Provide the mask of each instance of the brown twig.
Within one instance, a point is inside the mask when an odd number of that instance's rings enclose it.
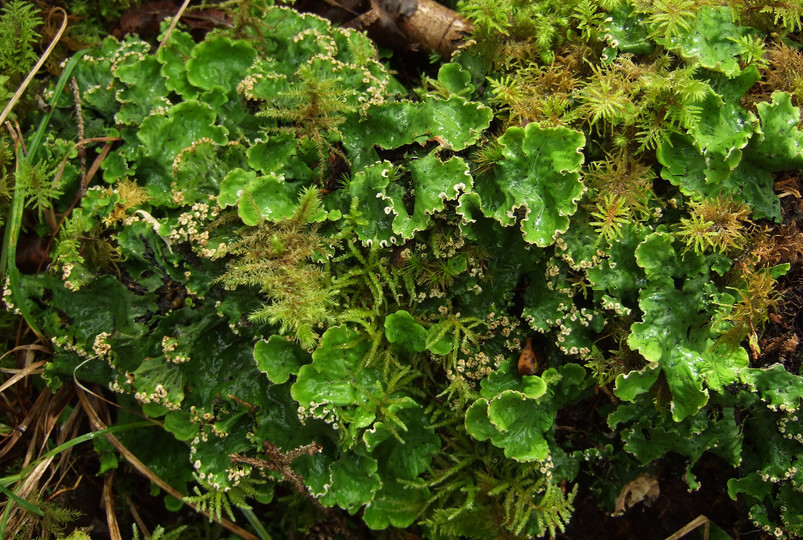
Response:
[[[157,50],[162,48],[166,44],[169,39],[179,20],[184,12],[187,8],[189,4],[190,0],[184,0],[183,4],[179,9],[172,21],[162,41],[158,46]]]
[[[114,509],[114,504],[113,483],[114,473],[112,469],[105,475],[103,493],[103,499],[109,532],[111,540],[122,540],[122,535],[121,535],[117,519]]]
[[[80,140],[76,143],[76,147],[93,142],[105,142],[104,148],[94,161],[86,175],[83,179],[79,188],[70,204],[62,215],[58,223],[51,231],[48,242],[45,248],[45,254],[49,253],[52,246],[52,243],[66,220],[72,211],[84,196],[88,187],[103,161],[110,151],[113,143],[122,140],[116,137],[99,137]],[[66,164],[66,157],[60,165],[57,175],[62,175]],[[45,261],[44,257],[40,262],[38,267],[36,273],[40,272]]]
[[[678,540],[702,525],[704,525],[704,529],[703,534],[704,540],[708,540],[710,533],[710,520],[706,516],[702,514],[680,529],[665,539],[668,540]]]
[[[234,462],[244,463],[257,468],[276,471],[283,475],[287,481],[291,483],[298,493],[304,495],[308,494],[305,484],[301,475],[292,469],[291,465],[294,460],[301,455],[306,454],[310,456],[321,451],[321,447],[316,443],[312,443],[283,454],[275,445],[267,441],[263,441],[263,447],[267,456],[267,460],[236,454],[231,454],[230,457]],[[313,498],[314,504],[322,510],[327,510],[320,502]]]
[[[47,502],[51,502],[59,496],[65,493],[76,490],[83,478],[83,475],[79,475],[75,483],[70,487],[65,487],[58,490],[51,495],[46,499]]]
[[[122,140],[120,137],[94,137],[96,138],[81,139],[73,145],[76,148],[80,148],[86,144],[98,142],[105,142],[104,148],[95,160],[80,184],[79,188],[70,205],[63,215],[59,223],[59,227],[63,224],[66,218],[74,207],[80,202],[93,178],[103,161],[110,151],[113,143]],[[60,164],[59,168],[56,175],[60,178],[63,174],[68,158],[69,157],[65,157]],[[57,231],[51,234],[57,233]]]
[[[16,152],[16,147],[22,144],[23,140],[21,134],[17,132],[15,127],[9,122],[7,122],[4,124],[14,144],[15,150]]]
[[[608,385],[598,385],[599,390],[602,391],[611,402],[613,404],[618,406],[619,400],[607,386]]]
[[[82,141],[85,137],[83,113],[81,102],[80,91],[76,78],[72,77],[70,82],[72,87],[76,111],[78,139]],[[81,165],[81,173],[82,185],[84,184],[86,176],[86,148],[82,145],[78,147],[78,152]]]
[[[279,472],[294,488],[299,494],[307,496],[313,504],[325,517],[325,521],[347,538],[353,538],[348,530],[344,518],[332,508],[325,507],[318,499],[310,495],[304,483],[302,475],[292,469],[292,462],[302,455],[312,455],[321,451],[322,447],[314,442],[283,453],[278,447],[268,441],[263,441],[263,446],[267,459],[255,458],[238,454],[231,454],[230,457],[233,462],[247,464],[257,468]]]
[[[134,503],[128,495],[126,498],[126,503],[139,529],[142,533],[145,538],[148,538],[152,535],[142,519]]]

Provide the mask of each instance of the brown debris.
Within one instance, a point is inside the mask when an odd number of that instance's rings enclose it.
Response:
[[[136,34],[145,39],[153,39],[159,34],[161,21],[168,17],[175,17],[182,3],[171,0],[153,0],[127,10],[121,17],[118,27],[112,32],[118,39],[128,34]],[[231,25],[230,19],[224,11],[217,9],[204,9],[202,10],[192,10],[182,14],[181,20],[192,31],[207,32],[217,27]]]
[[[620,515],[637,504],[643,501],[648,506],[657,499],[660,494],[660,487],[657,478],[645,473],[643,473],[623,487],[615,504],[615,511],[614,515]]]

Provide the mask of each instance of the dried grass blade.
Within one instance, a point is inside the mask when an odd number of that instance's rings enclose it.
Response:
[[[122,540],[122,538],[114,509],[113,480],[114,475],[112,471],[105,475],[103,494],[103,498],[107,520],[107,524],[109,529],[109,534],[112,540]]]
[[[183,4],[179,9],[172,21],[162,41],[158,46],[157,50],[161,48],[166,44],[169,39],[179,20],[188,6],[191,0],[184,0]]]
[[[665,539],[668,540],[678,540],[702,525],[707,525],[711,522],[706,516],[702,514],[696,518],[680,529]]]
[[[44,365],[46,361],[38,361],[20,370],[0,386],[0,394],[21,380],[31,375],[41,373],[40,367]]]
[[[63,20],[60,28],[43,54],[24,80],[0,115],[0,123],[1,125],[8,115],[19,100],[33,78],[45,62],[61,38],[67,27],[68,19],[67,13],[61,7],[56,7],[53,12],[60,11],[63,15]]]
[[[19,440],[27,431],[28,427],[35,424],[34,419],[39,417],[45,405],[49,400],[49,392],[41,392],[33,406],[32,406],[23,420],[16,427],[15,431],[6,439],[5,444],[0,451],[0,460],[16,445]],[[28,464],[24,463],[23,467]]]

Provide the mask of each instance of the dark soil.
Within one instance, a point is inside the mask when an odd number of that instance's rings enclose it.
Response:
[[[733,476],[731,467],[719,458],[705,454],[693,469],[702,488],[691,493],[683,479],[686,464],[684,458],[673,456],[666,459],[658,475],[660,494],[656,500],[650,504],[639,503],[620,516],[615,517],[602,511],[593,496],[587,489],[581,488],[575,501],[575,513],[564,534],[558,537],[575,540],[591,539],[602,540],[621,540],[625,539],[652,540],[666,539],[700,516],[705,516],[734,539],[757,540],[769,538],[746,519],[747,513],[741,501],[731,501],[726,490],[726,481]],[[691,532],[686,538],[702,538],[702,525],[697,532]]]

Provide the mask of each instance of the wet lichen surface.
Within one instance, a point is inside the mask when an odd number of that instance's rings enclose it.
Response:
[[[799,50],[800,13],[777,5],[592,0],[493,3],[469,0],[454,5],[474,26],[449,59],[378,48],[364,33],[297,9],[256,0],[203,8],[150,43],[136,36],[110,37],[66,60],[59,78],[44,82],[41,99],[51,105],[3,140],[7,214],[3,297],[23,349],[47,356],[38,379],[8,403],[32,403],[34,395],[71,419],[60,433],[12,436],[7,451],[25,439],[60,442],[99,429],[77,472],[98,476],[86,492],[157,507],[146,520],[121,512],[122,528],[201,526],[189,516],[198,509],[211,517],[201,534],[214,535],[221,525],[242,537],[447,538],[666,538],[686,527],[718,537],[794,537],[803,534],[800,309],[803,304],[801,207],[803,55]],[[31,535],[47,527],[24,512],[53,508],[31,495],[32,483],[8,476],[14,503],[6,503],[0,528]],[[386,15],[402,36],[413,14],[380,1],[346,6],[361,17],[340,19],[369,30]],[[227,24],[191,34],[195,20],[210,21],[212,14]],[[34,358],[19,354],[7,361],[21,369]],[[18,472],[23,477],[41,461],[29,459]],[[132,477],[126,461],[148,480]],[[9,408],[23,422],[22,405]]]

